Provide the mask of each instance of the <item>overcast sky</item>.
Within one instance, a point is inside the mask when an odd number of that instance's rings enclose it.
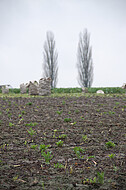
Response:
[[[56,44],[56,48],[58,52],[58,65],[59,69],[58,74],[58,82],[57,87],[79,87],[77,79],[78,74],[76,65],[77,61],[77,48],[79,39],[79,35],[86,27],[90,35],[90,44],[92,47],[92,54],[94,70],[94,74],[93,87],[104,87],[121,86],[126,80],[126,0],[0,0],[0,84],[9,84],[13,87],[19,87],[20,83],[25,83],[29,81],[38,80],[42,77],[43,46],[46,39],[46,31],[53,31]]]

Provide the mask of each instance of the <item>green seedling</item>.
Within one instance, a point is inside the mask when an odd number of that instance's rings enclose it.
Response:
[[[39,145],[31,145],[31,148],[34,149]]]
[[[62,101],[62,103],[64,106],[66,102],[64,101]]]
[[[9,112],[8,117],[11,118],[12,114],[10,113]]]
[[[80,110],[75,110],[75,114],[76,112],[78,115],[79,111]]]
[[[15,126],[14,125],[14,123],[13,125],[10,121],[9,123],[9,127]]]
[[[70,122],[71,120],[71,118],[65,118],[64,121],[66,122]]]
[[[110,141],[106,143],[106,147],[109,148],[115,147],[115,144],[112,142]]]
[[[62,146],[64,141],[60,140],[57,142],[56,143],[58,147],[61,147]]]
[[[59,138],[63,138],[63,139],[67,137],[67,135],[65,134],[63,134],[59,136]]]
[[[29,102],[25,105],[32,105],[32,102]]]
[[[32,123],[31,121],[31,123],[27,123],[26,126],[35,126],[39,123],[36,122]]]
[[[92,178],[94,179],[90,179],[86,178],[83,182],[83,184],[95,184],[96,182],[96,177]]]
[[[95,158],[94,154],[93,156],[89,156],[87,157],[87,161],[91,159],[91,158]]]
[[[27,141],[25,141],[24,143],[26,146],[27,142]]]
[[[20,112],[23,114],[25,114],[25,111]]]
[[[13,179],[15,182],[17,180],[19,176],[17,175],[18,176],[14,176]]]
[[[114,165],[113,168],[114,172],[116,172],[120,169],[118,167]]]
[[[51,155],[51,152],[44,153],[46,152],[41,151],[41,154],[44,158],[46,163],[49,164],[50,164],[50,161],[53,157],[53,155]]]
[[[55,129],[54,130],[53,138],[55,138],[56,132],[59,130]]]
[[[57,114],[61,115],[63,111],[56,111]]]
[[[71,123],[71,125],[74,125],[78,122],[73,122],[75,123]]]
[[[82,135],[82,138],[85,143],[87,139],[87,135]]]
[[[107,156],[109,156],[109,158],[113,159],[115,156],[115,154],[111,154]]]
[[[84,158],[84,156],[80,156],[80,153],[84,153],[84,150],[82,148],[78,147],[74,147],[73,150],[75,153],[77,157],[77,158],[82,159]]]
[[[30,135],[32,136],[37,133],[31,128],[28,130],[27,130]]]
[[[55,166],[53,167],[58,168],[65,168],[65,166],[59,163],[57,163],[53,165]]]
[[[100,184],[104,184],[104,172],[99,173],[101,172],[97,172],[97,182]]]
[[[108,114],[110,115],[115,114],[115,112],[109,111]]]
[[[42,144],[39,146],[39,150],[43,152],[49,147],[51,146],[49,145]]]

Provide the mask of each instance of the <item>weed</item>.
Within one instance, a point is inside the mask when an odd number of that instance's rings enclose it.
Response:
[[[53,165],[55,166],[53,167],[58,168],[65,168],[65,166],[60,163],[57,163]]]
[[[41,154],[44,158],[46,163],[49,164],[50,164],[50,161],[53,157],[53,155],[51,155],[51,152],[44,153],[46,152],[41,151]]]
[[[28,130],[27,130],[30,135],[32,136],[37,133],[31,128]]]
[[[106,143],[106,147],[109,148],[115,147],[115,144],[112,142],[110,141]]]
[[[65,118],[64,121],[66,122],[70,122],[71,120],[71,118]]]
[[[62,146],[64,141],[60,140],[57,142],[56,143],[58,147],[61,147]]]

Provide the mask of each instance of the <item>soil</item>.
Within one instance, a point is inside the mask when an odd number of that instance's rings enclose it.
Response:
[[[63,97],[30,97],[26,98],[22,97],[13,98],[7,97],[0,98],[0,189],[5,190],[38,190],[42,189],[55,190],[69,190],[78,189],[89,190],[93,189],[106,190],[122,190],[126,189],[126,108],[126,96],[116,95],[111,96],[105,95],[99,95],[97,96]],[[50,159],[48,163],[46,163],[43,153],[48,154],[50,153]],[[40,145],[49,145],[51,146],[41,152],[40,146]],[[57,143],[59,140],[63,141],[62,146],[58,146]],[[113,146],[107,147],[106,143],[111,141]],[[80,149],[76,153],[74,147],[80,147]],[[32,135],[27,131],[31,129]],[[100,172],[100,177],[98,177],[98,172]]]

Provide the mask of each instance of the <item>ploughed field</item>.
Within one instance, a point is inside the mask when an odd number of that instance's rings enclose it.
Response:
[[[0,189],[5,190],[25,190],[54,189],[58,190],[69,189],[82,189],[87,190],[91,189],[110,190],[118,189],[124,190],[126,186],[126,95],[96,95],[85,95],[87,96],[73,97],[12,97],[0,97]]]

